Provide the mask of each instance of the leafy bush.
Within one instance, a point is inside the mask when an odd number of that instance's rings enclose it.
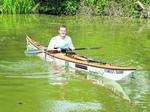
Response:
[[[79,0],[48,0],[44,2],[39,3],[42,4],[39,6],[41,6],[39,10],[40,13],[44,13],[48,14],[59,15],[63,14],[68,15],[75,15],[78,7]]]
[[[61,0],[46,0],[48,1],[44,1],[40,2],[40,4],[39,13],[50,14],[56,15],[60,15],[62,12],[62,5]]]
[[[84,14],[84,13],[90,15],[99,15],[118,16],[126,16],[128,17],[137,15],[135,7],[135,1],[137,0],[0,0],[0,12],[5,13],[12,14],[16,14],[33,13],[31,12],[37,13],[57,15],[62,15],[60,14],[69,15],[73,15],[77,14],[77,12]],[[147,6],[150,5],[150,0],[140,0],[143,4]]]
[[[63,7],[63,13],[67,15],[71,15],[69,14],[74,15],[75,15],[78,7],[78,0],[72,1],[74,0],[66,0],[65,2],[64,0]]]
[[[110,0],[98,0],[96,6],[96,14],[99,15],[105,15],[105,8],[108,7]]]

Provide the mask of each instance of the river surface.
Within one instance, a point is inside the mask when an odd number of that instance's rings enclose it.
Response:
[[[40,15],[0,15],[0,112],[150,112],[150,21],[146,20],[134,20],[114,18],[114,19],[107,18],[79,16],[69,17],[61,16],[63,17]],[[96,47],[100,45],[101,49],[93,50],[76,51],[77,53],[97,60],[121,66],[131,66],[138,69],[135,73],[117,82],[95,76],[94,74],[86,73],[69,69],[45,62],[35,55],[28,55],[25,53],[26,47],[26,42],[25,40],[26,34],[30,35],[42,44],[47,46],[51,37],[57,35],[57,27],[61,24],[65,24],[68,28],[68,35],[70,35],[76,48],[85,47]]]

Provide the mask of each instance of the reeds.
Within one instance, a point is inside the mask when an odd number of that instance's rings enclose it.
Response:
[[[36,5],[35,4],[33,0],[3,0],[2,5],[2,13],[13,14],[24,14],[31,13],[32,12],[32,8]]]

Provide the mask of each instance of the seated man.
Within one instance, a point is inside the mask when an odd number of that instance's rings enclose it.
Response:
[[[72,43],[72,41],[70,37],[66,35],[67,31],[67,30],[66,26],[62,25],[60,26],[59,27],[58,32],[59,34],[51,39],[48,46],[47,50],[53,51],[64,52],[67,50],[74,50],[75,49]]]

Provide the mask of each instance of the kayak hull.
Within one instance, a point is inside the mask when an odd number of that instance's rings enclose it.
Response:
[[[135,69],[133,68],[128,68],[120,67],[109,65],[105,65],[98,63],[100,64],[94,63],[88,63],[84,61],[80,61],[73,59],[68,59],[68,57],[63,53],[50,53],[44,52],[45,47],[41,45],[35,41],[33,40],[32,40],[28,35],[26,39],[27,41],[27,50],[33,50],[38,51],[40,52],[36,55],[38,56],[42,59],[46,61],[58,64],[62,66],[69,67],[87,72],[93,73],[100,76],[113,80],[117,81],[122,79],[135,71]]]

